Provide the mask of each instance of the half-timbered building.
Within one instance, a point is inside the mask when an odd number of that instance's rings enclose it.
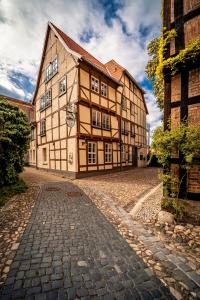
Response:
[[[33,103],[35,110],[35,119],[32,143],[30,147],[30,153],[34,150],[35,158],[31,154],[30,164],[42,169],[63,172],[76,177],[80,177],[99,172],[106,172],[125,168],[142,167],[146,165],[147,148],[146,127],[146,121],[147,109],[144,98],[144,92],[128,71],[113,60],[105,64],[102,63],[90,54],[54,25],[49,22],[46,35]]]

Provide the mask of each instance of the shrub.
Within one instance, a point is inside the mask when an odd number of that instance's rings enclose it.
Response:
[[[25,192],[27,189],[28,188],[24,181],[20,179],[21,180],[17,180],[13,185],[11,185],[0,187],[0,206],[3,206],[6,202],[8,200],[13,196],[16,194],[20,194]]]
[[[10,104],[6,101],[0,98],[0,187],[6,185],[12,184],[16,182],[18,178],[18,174],[23,170],[24,162],[24,158],[28,148],[29,137],[30,133],[30,127],[26,114],[17,107]]]

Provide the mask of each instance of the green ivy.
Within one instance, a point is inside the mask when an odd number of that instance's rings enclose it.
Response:
[[[189,170],[192,164],[195,157],[199,157],[200,151],[200,124],[194,125],[187,125],[187,121],[181,123],[179,127],[173,127],[169,130],[164,131],[163,127],[159,127],[154,131],[153,135],[153,139],[151,147],[153,155],[154,153],[158,159],[158,162],[162,165],[164,169],[170,171],[163,175],[163,179],[165,195],[170,191],[170,196],[174,198],[178,197],[180,186],[180,182],[178,177],[171,174],[170,169],[170,159],[174,150],[180,151],[183,155],[184,159],[180,164],[179,167],[187,171]]]
[[[16,182],[18,177],[18,173],[19,173],[23,170],[24,160],[25,155],[27,152],[29,142],[30,128],[29,122],[24,112],[17,107],[10,104],[6,101],[0,98],[0,187],[6,185],[12,184]]]

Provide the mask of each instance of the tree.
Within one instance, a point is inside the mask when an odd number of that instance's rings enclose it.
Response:
[[[18,178],[18,174],[23,170],[24,162],[24,158],[28,148],[30,131],[30,127],[28,119],[24,112],[17,107],[10,104],[6,101],[0,98],[0,186],[12,184],[16,182]]]

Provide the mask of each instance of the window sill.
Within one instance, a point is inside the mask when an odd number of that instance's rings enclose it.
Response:
[[[43,165],[48,165],[47,162],[43,162]]]
[[[93,125],[92,126],[92,127],[98,129],[102,129],[101,126]]]
[[[49,105],[45,107],[40,109],[40,113],[41,112],[45,110],[50,107],[51,107],[51,102]]]
[[[102,126],[102,130],[109,131],[111,131],[111,128],[107,129],[109,128],[103,128]]]
[[[41,138],[42,137],[46,136],[46,133],[40,133]]]

